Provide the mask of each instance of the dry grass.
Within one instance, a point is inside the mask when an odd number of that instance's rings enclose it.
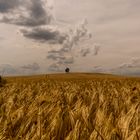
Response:
[[[0,140],[70,140],[140,140],[140,79],[136,78],[124,78],[107,75],[99,75],[77,74],[67,74],[65,75],[53,75],[47,76],[25,77],[17,77],[7,78],[8,83],[3,87],[0,88]]]

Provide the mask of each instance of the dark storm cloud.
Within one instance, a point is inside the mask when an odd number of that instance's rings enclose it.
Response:
[[[39,70],[40,68],[39,64],[35,63],[31,64],[25,65],[21,67],[23,69],[35,71]]]
[[[66,37],[63,33],[61,33],[57,30],[56,30],[49,28],[45,28],[37,27],[39,28],[34,28],[30,30],[24,30],[26,29],[21,30],[21,31],[25,37],[38,41],[45,42],[47,42],[55,44],[62,44]]]
[[[52,17],[49,11],[50,10],[45,9],[43,1],[39,0],[31,0],[31,5],[27,6],[27,10],[29,14],[28,17],[24,17],[22,14],[16,22],[14,22],[18,25],[29,26],[37,26],[41,25],[50,24]]]
[[[6,15],[4,14],[2,19],[1,22],[7,23],[14,24],[22,26],[29,26],[31,27],[43,25],[50,24],[52,17],[51,12],[50,14],[50,9],[47,7],[45,7],[45,1],[41,0],[25,0],[23,4],[23,1],[21,0],[2,0],[0,3],[0,13],[6,13]]]
[[[6,13],[10,12],[16,8],[16,7],[20,5],[21,0],[0,0],[0,13]]]

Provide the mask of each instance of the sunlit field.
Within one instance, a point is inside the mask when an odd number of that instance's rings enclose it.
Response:
[[[140,78],[133,78],[99,74],[56,74],[52,75],[48,75],[24,77],[6,77],[7,83],[1,85],[0,90],[0,140],[140,140]]]

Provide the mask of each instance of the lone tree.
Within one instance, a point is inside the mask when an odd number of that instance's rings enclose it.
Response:
[[[66,73],[69,73],[70,71],[69,67],[68,69],[67,67],[65,70]]]

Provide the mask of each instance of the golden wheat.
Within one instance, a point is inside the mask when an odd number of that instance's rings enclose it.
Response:
[[[32,77],[11,78],[7,78],[8,83],[4,86],[0,88],[0,140],[139,140],[140,138],[140,80],[132,78],[108,78],[105,76],[102,78],[98,77],[94,78],[72,78],[68,75],[64,76],[60,76],[60,78],[53,78],[50,76],[45,76],[36,78]]]

